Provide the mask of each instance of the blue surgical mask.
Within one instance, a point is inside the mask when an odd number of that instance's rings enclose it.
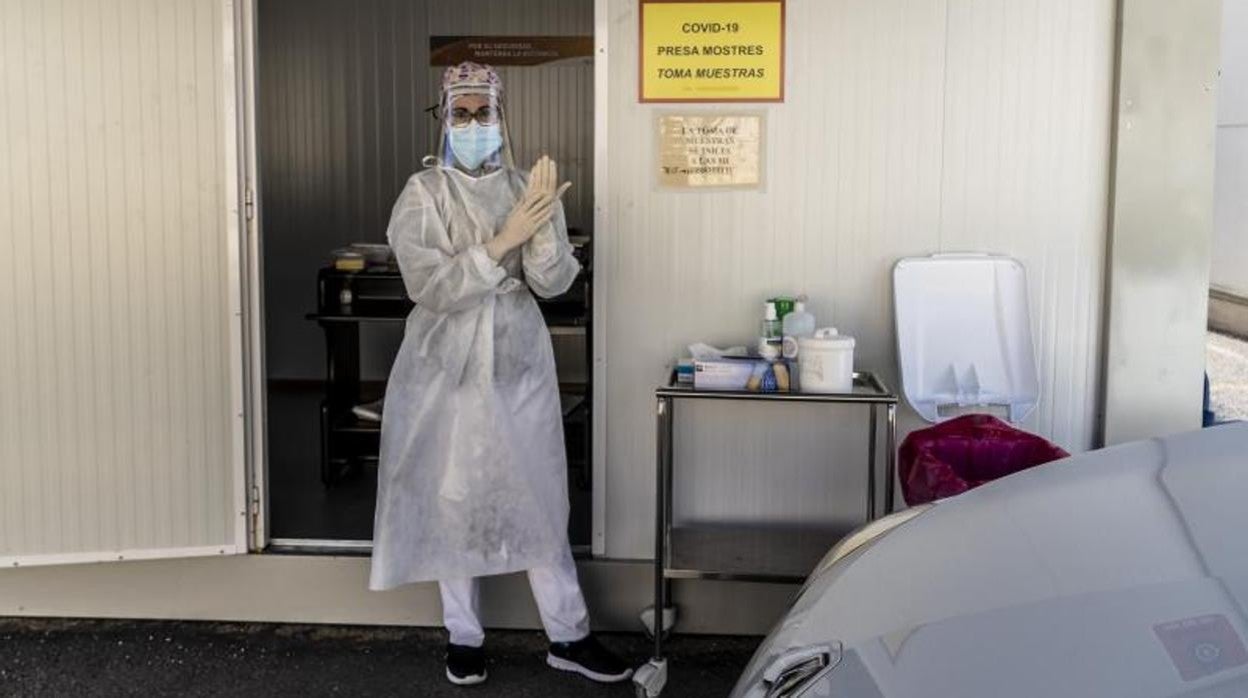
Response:
[[[457,161],[470,172],[480,168],[482,164],[502,147],[503,142],[500,124],[484,126],[474,120],[465,127],[453,127],[449,129],[449,140],[451,149]]]

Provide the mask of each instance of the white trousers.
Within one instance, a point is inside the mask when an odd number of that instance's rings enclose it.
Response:
[[[589,633],[589,620],[587,608],[580,588],[575,564],[569,549],[562,561],[554,566],[537,568],[526,571],[543,625],[551,642],[572,642],[585,638]],[[480,648],[484,641],[484,632],[479,615],[479,582],[475,577],[439,581],[439,586],[442,600],[444,624],[449,632],[451,644]]]

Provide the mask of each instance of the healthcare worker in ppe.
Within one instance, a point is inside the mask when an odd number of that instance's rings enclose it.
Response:
[[[466,62],[445,71],[440,104],[442,131],[437,161],[408,180],[393,209],[387,235],[415,308],[408,317],[403,342],[391,372],[385,399],[370,587],[378,591],[413,582],[438,581],[448,631],[447,678],[461,686],[486,680],[477,577],[526,571],[550,643],[547,664],[603,682],[626,681],[632,671],[590,634],[588,614],[567,538],[569,507],[561,407],[551,339],[534,296],[553,297],[566,291],[580,272],[566,229],[555,162],[543,156],[527,175],[514,168],[506,124],[501,79],[491,67]]]

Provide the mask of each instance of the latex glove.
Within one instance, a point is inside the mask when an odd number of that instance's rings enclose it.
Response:
[[[556,189],[558,181],[558,172],[556,162],[548,156],[542,156],[535,164],[530,173],[529,182],[526,192],[526,196],[535,196],[541,198],[560,198],[567,189],[571,186],[571,182],[565,182]]]
[[[548,156],[544,156],[533,166],[525,193],[513,208],[498,234],[485,247],[490,257],[497,262],[510,251],[523,245],[537,233],[550,219],[554,210],[555,202],[572,184],[568,181],[556,189],[554,184],[557,180],[557,165]]]
[[[549,221],[553,211],[553,198],[546,196],[526,196],[517,203],[508,216],[498,234],[486,245],[487,251],[496,262],[510,251],[525,244],[541,227]]]

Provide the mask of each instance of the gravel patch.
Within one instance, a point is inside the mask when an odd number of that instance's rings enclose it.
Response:
[[[1208,336],[1207,351],[1207,366],[1211,387],[1211,400],[1212,408],[1218,420],[1248,420],[1248,341],[1211,332]]]

